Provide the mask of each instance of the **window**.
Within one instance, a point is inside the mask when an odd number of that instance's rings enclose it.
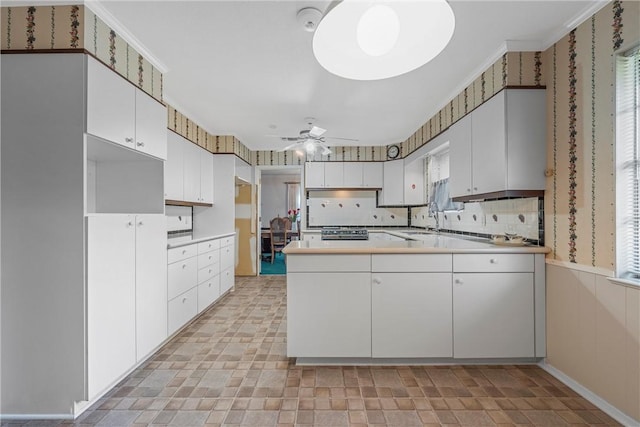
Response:
[[[463,208],[463,204],[454,202],[450,199],[449,184],[449,175],[450,177],[449,164],[450,155],[448,143],[430,152],[425,159],[427,199],[429,204],[433,203],[436,210],[441,212],[447,210],[459,210]]]
[[[624,280],[640,285],[640,202],[639,189],[640,167],[640,70],[640,46],[632,50],[618,56],[616,67],[616,192],[616,217],[617,277]]]

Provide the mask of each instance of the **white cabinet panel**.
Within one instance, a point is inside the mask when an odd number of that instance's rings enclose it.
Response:
[[[348,188],[359,188],[363,187],[363,169],[364,163],[358,162],[343,162],[343,187]]]
[[[363,162],[363,187],[368,188],[383,188],[383,162]]]
[[[471,161],[472,151],[472,133],[471,124],[473,114],[468,114],[449,128],[450,172],[449,180],[451,197],[457,197],[468,196],[472,194],[472,165]]]
[[[487,358],[534,357],[535,351],[533,273],[454,273],[453,278],[453,304],[454,358]]]
[[[397,357],[453,357],[452,338],[452,273],[373,273],[371,298],[372,310],[372,357],[392,358]]]
[[[383,168],[383,189],[381,193],[381,205],[404,205],[404,164],[403,160],[385,161]]]
[[[506,190],[506,138],[505,115],[505,91],[503,90],[492,98],[473,111],[472,130],[472,151],[473,193],[478,194]]]
[[[164,166],[164,179],[165,199],[170,200],[177,200],[179,201],[184,199],[184,179],[183,175],[184,171],[184,145],[181,137],[172,131],[167,130],[167,159]]]
[[[374,272],[451,272],[452,266],[452,254],[373,254],[371,257],[371,271]],[[382,236],[379,240],[388,240]]]
[[[330,254],[316,254],[312,255],[298,254],[287,255],[287,272],[324,272],[328,271],[333,272],[371,272],[371,256],[367,254],[346,255]]]
[[[197,300],[198,294],[198,289],[195,287],[188,291],[174,298],[168,302],[168,335],[171,335],[192,319],[198,312]]]
[[[534,255],[530,254],[453,254],[453,272],[534,272]]]
[[[235,267],[235,245],[231,244],[223,247],[220,250],[220,267],[222,270]]]
[[[89,57],[87,61],[87,133],[94,135],[130,148],[135,149],[135,88],[126,80],[96,60]],[[163,118],[165,123],[167,118]]]
[[[167,338],[167,312],[166,308],[167,296],[167,271],[165,267],[167,252],[166,217],[162,215],[137,215],[135,220],[136,232],[136,276],[136,320],[137,362],[143,359]]]
[[[171,299],[197,285],[197,258],[193,257],[168,265],[168,298]]]
[[[152,97],[139,90],[135,90],[135,131],[136,149],[161,159],[167,159],[167,117],[166,108]]]
[[[200,153],[200,148],[194,144],[186,140],[183,140],[184,160],[183,159],[184,195],[184,201],[193,202],[200,202],[201,200],[200,190],[201,186],[201,174],[200,170],[201,166]]]
[[[197,299],[198,313],[202,312],[205,309],[215,301],[219,297],[220,293],[220,275],[215,275],[215,276],[204,282],[198,285],[197,295]]]
[[[198,255],[198,268],[200,269],[207,266],[214,265],[219,265],[220,259],[219,250],[216,250],[209,252]]]
[[[344,162],[324,162],[324,188],[344,188]]]
[[[287,280],[287,354],[290,357],[371,357],[371,273],[288,273]]]
[[[197,245],[189,245],[173,248],[168,249],[168,254],[167,256],[169,264],[195,256],[197,253]]]
[[[200,202],[207,203],[213,203],[214,201],[213,162],[213,155],[209,152],[203,149],[199,149],[200,155]]]
[[[230,290],[234,285],[234,281],[235,277],[233,268],[228,268],[221,272],[220,277],[220,295],[221,295]]]
[[[216,240],[211,240],[203,242],[197,244],[197,250],[198,254],[202,254],[210,252],[210,251],[219,249],[221,245],[221,240],[224,240],[222,239],[214,239]]]
[[[325,188],[325,175],[324,162],[305,162],[305,184],[306,188]]]
[[[219,274],[220,273],[220,269],[219,265],[209,265],[198,269],[197,282],[199,284],[204,282]]]
[[[136,362],[136,326],[135,303],[136,299],[135,278],[135,218],[129,215],[88,216],[87,223],[87,333],[88,389],[89,398],[93,398],[114,382]]]
[[[404,165],[404,180],[403,184],[404,192],[404,205],[422,205],[426,203],[425,178],[424,163],[424,159],[418,159],[410,163]]]

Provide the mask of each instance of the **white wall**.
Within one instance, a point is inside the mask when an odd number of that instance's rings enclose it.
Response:
[[[261,227],[267,228],[271,219],[278,216],[283,217],[287,215],[286,194],[287,190],[285,182],[300,182],[300,174],[266,174],[263,172],[261,180]]]
[[[216,154],[213,156],[214,170],[214,200],[213,207],[194,207],[193,224],[193,234],[194,238],[231,233],[235,231],[235,160],[236,156],[233,154]]]

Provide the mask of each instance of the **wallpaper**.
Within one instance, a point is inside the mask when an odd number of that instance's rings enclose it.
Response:
[[[614,118],[613,103],[615,90],[614,65],[614,52],[623,51],[640,42],[640,1],[613,1],[576,28],[542,54],[542,61],[546,70],[547,102],[547,167],[555,172],[548,178],[545,199],[545,244],[553,249],[550,257],[557,260],[613,270],[615,259],[615,233]]]
[[[146,59],[130,46],[91,11],[82,5],[71,5],[67,6],[41,6],[1,7],[1,48],[3,52],[10,51],[69,51],[88,52],[145,92],[162,102],[162,74],[149,63]]]

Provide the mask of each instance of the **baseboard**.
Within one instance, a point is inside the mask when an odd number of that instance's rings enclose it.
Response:
[[[0,414],[0,421],[7,421],[14,420],[19,421],[23,420],[27,421],[36,420],[73,420],[74,418],[73,414]]]
[[[563,383],[577,393],[594,405],[621,424],[631,427],[640,425],[640,420],[636,420],[621,411],[596,394],[591,391],[565,374],[561,371],[541,360],[538,365],[544,370]]]

